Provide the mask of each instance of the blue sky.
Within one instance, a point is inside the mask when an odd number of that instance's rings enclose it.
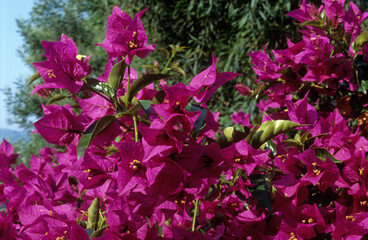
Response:
[[[34,0],[18,0],[14,1],[10,0],[0,0],[0,89],[9,88],[15,89],[14,82],[22,78],[27,78],[32,75],[33,71],[22,62],[17,50],[17,49],[21,47],[23,40],[19,33],[17,32],[16,19],[20,18],[27,19],[32,9]],[[6,120],[8,116],[6,109],[4,92],[0,90],[0,128],[4,128],[18,130],[16,125],[9,125]]]

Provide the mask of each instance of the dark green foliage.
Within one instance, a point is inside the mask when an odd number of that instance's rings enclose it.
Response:
[[[18,19],[17,23],[20,33],[24,40],[24,44],[19,48],[19,52],[24,62],[30,66],[35,71],[32,63],[46,60],[41,56],[45,53],[41,41],[60,41],[60,37],[62,33],[73,39],[77,44],[79,53],[85,55],[94,54],[90,63],[97,73],[102,73],[104,68],[107,56],[104,49],[100,47],[95,47],[94,44],[103,42],[104,38],[106,22],[114,5],[121,5],[121,1],[77,0],[67,0],[63,1],[53,0],[37,0],[34,5],[31,13],[29,19]],[[7,99],[7,109],[10,115],[9,122],[18,124],[20,128],[29,133],[34,129],[33,122],[43,116],[43,113],[41,104],[47,104],[48,99],[44,99],[35,94],[30,98],[33,87],[28,85],[29,79],[21,79],[17,81],[17,88],[14,93],[9,89],[5,92]],[[16,145],[22,150],[22,155],[28,159],[32,153],[38,153],[40,148],[46,145],[45,141],[41,141],[42,138],[35,133],[28,142],[20,142]],[[36,80],[34,84],[39,84],[41,80]]]
[[[107,57],[104,49],[93,44],[103,42],[107,20],[114,5],[118,6],[132,16],[143,8],[150,7],[142,19],[149,38],[149,43],[156,44],[157,51],[153,51],[149,57],[138,63],[151,64],[156,60],[160,63],[159,70],[163,69],[169,56],[165,56],[160,49],[170,50],[169,44],[177,44],[188,47],[182,52],[177,53],[173,60],[183,69],[187,76],[174,76],[171,81],[178,81],[189,82],[192,77],[210,65],[212,51],[219,58],[218,65],[218,72],[229,71],[243,73],[242,77],[237,78],[237,82],[246,82],[249,86],[254,75],[249,64],[248,54],[253,50],[261,49],[268,41],[270,48],[285,47],[285,40],[287,36],[294,38],[296,32],[296,28],[291,19],[284,14],[299,5],[299,1],[272,1],[268,0],[236,1],[189,1],[185,0],[175,1],[147,1],[81,0],[38,0],[35,4],[29,19],[21,19],[17,21],[20,32],[24,39],[24,43],[19,51],[24,61],[33,69],[32,62],[43,61],[44,50],[41,41],[59,41],[62,33],[74,40],[80,54],[86,55],[93,54],[90,63],[94,70],[94,74],[98,75],[103,72]],[[26,87],[28,80],[19,81],[17,93],[7,92],[7,101],[8,109],[12,116],[10,121],[19,125],[29,131],[33,129],[32,122],[42,116],[41,104],[48,102],[36,95],[29,97],[32,87]],[[237,94],[233,88],[234,82],[220,89],[210,102],[210,108],[222,113],[220,121],[230,123],[230,113],[242,109],[246,112],[255,112],[254,104],[250,104],[244,97]],[[38,79],[34,84],[40,84]],[[141,72],[145,69],[136,69]]]
[[[251,51],[261,50],[266,43],[271,48],[285,48],[287,36],[295,42],[298,38],[296,22],[284,14],[298,7],[301,0],[287,1],[256,0],[248,1],[210,1],[206,0],[194,1],[183,0],[179,1],[142,1],[151,7],[144,17],[151,42],[155,43],[157,48],[164,48],[171,44],[178,44],[187,47],[185,51],[178,55],[175,59],[187,74],[185,78],[181,77],[181,81],[188,82],[195,75],[206,68],[211,64],[211,57],[212,51],[219,59],[217,67],[219,72],[226,71],[238,72],[244,74],[235,81],[219,89],[209,104],[211,109],[222,113],[220,123],[226,127],[231,123],[229,114],[241,109],[245,112],[255,112],[254,103],[237,94],[233,87],[236,82],[242,82],[251,87],[255,76],[249,63],[250,59],[248,55]],[[163,64],[162,60],[158,62]]]
[[[12,92],[10,89],[6,89],[5,94],[7,97],[6,102],[7,100],[8,113],[12,116],[10,120],[11,123],[14,123],[26,130],[33,129],[33,122],[41,116],[43,115],[42,104],[46,104],[48,100],[40,97],[29,97],[31,93],[33,88],[27,87],[27,82],[23,82],[20,80],[15,83],[16,85],[16,91]]]
[[[172,61],[185,71],[185,76],[178,74],[170,64],[167,74],[177,74],[169,79],[169,83],[180,81],[187,83],[197,74],[211,64],[211,56],[212,52],[217,56],[218,60],[217,68],[219,72],[228,71],[244,74],[218,90],[209,103],[209,107],[214,111],[221,111],[220,122],[225,128],[231,124],[230,114],[241,109],[245,112],[252,112],[252,119],[258,116],[255,103],[240,95],[234,89],[234,85],[238,82],[242,82],[255,89],[253,82],[256,77],[252,70],[248,53],[260,50],[266,45],[266,49],[278,49],[286,47],[286,38],[290,38],[294,42],[299,41],[298,25],[296,21],[284,14],[299,7],[301,0],[284,1],[278,0],[251,0],[245,1],[239,0],[229,1],[195,0],[162,1],[158,0],[127,0],[123,1],[111,0],[37,0],[29,19],[18,19],[18,25],[25,42],[19,52],[26,63],[33,68],[31,63],[43,60],[44,50],[40,41],[59,41],[62,33],[73,39],[77,45],[80,54],[87,55],[92,54],[91,63],[96,77],[103,72],[107,57],[104,49],[93,44],[103,42],[107,20],[114,6],[118,6],[132,16],[142,9],[151,7],[144,15],[142,20],[147,32],[149,44],[156,44],[156,50],[143,60],[136,58],[133,62],[133,66],[141,73],[145,71],[143,64],[153,66],[154,60],[159,63],[156,73],[160,73],[164,68],[169,57],[171,49],[169,45],[178,45],[187,47],[183,51],[177,52]],[[38,96],[28,97],[31,89],[26,87],[28,80],[19,81],[18,93],[7,92],[8,109],[12,116],[11,122],[17,123],[28,130],[34,128],[30,123],[43,115],[40,104],[47,102]],[[368,5],[367,1],[361,0],[353,1],[363,10],[367,10]],[[321,0],[312,0],[315,5],[321,4]],[[36,80],[34,84],[38,84],[40,80]]]
[[[368,1],[364,0],[354,0],[353,2],[355,3],[362,12],[364,12],[368,11]]]

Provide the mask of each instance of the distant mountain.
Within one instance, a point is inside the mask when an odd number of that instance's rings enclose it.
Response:
[[[3,138],[5,138],[7,141],[12,142],[24,139],[28,139],[28,133],[21,131],[12,130],[1,128],[0,129],[0,143],[1,143]]]

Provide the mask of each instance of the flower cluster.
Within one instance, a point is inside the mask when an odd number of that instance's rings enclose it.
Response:
[[[154,49],[154,45],[147,46],[147,37],[140,19],[146,10],[141,11],[133,19],[116,6],[108,20],[105,41],[101,46],[109,53],[105,72],[97,79],[88,76],[92,71],[88,64],[88,57],[78,56],[74,42],[62,34],[61,42],[42,42],[46,52],[46,61],[34,64],[44,82],[33,91],[43,96],[52,95],[55,88],[68,92],[73,105],[43,105],[44,117],[35,122],[35,131],[48,142],[59,147],[42,149],[38,156],[32,156],[29,168],[22,164],[14,165],[18,156],[11,145],[4,140],[0,146],[0,201],[2,208],[0,215],[0,236],[5,239],[246,239],[359,239],[368,234],[368,201],[367,182],[368,123],[365,110],[367,85],[368,35],[360,28],[368,13],[362,13],[352,2],[345,13],[344,1],[327,0],[318,9],[304,0],[300,9],[288,13],[304,25],[302,42],[295,43],[288,41],[288,49],[273,51],[273,58],[264,51],[251,53],[253,67],[258,76],[259,89],[253,90],[241,85],[235,87],[245,96],[266,96],[257,104],[263,115],[262,124],[251,125],[249,115],[239,112],[233,115],[234,123],[243,125],[243,131],[230,126],[217,135],[220,125],[216,122],[220,114],[211,112],[206,103],[219,87],[240,74],[229,72],[217,72],[216,57],[212,55],[212,65],[192,79],[188,85],[178,83],[170,86],[164,81],[171,75],[150,73],[140,76],[131,66],[134,56],[144,58]]]

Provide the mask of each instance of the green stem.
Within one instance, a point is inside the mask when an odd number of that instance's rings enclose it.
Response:
[[[175,56],[175,52],[172,52],[172,53],[163,70],[161,73],[162,74],[164,74],[165,73],[167,69],[169,64],[174,56]]]
[[[139,116],[137,116],[139,121],[140,122],[141,122],[149,126],[151,125],[151,122],[150,121],[143,118]]]
[[[192,231],[193,231],[195,230],[196,220],[198,212],[199,205],[198,203],[198,199],[197,199],[194,204],[195,204],[194,214],[193,218],[192,227]]]
[[[126,107],[129,109],[131,103],[129,102],[130,94],[130,67],[128,64],[128,79],[127,84],[126,101]],[[138,136],[137,119],[137,114],[135,114],[131,117],[133,117],[134,127],[135,137],[135,141],[138,142]]]
[[[135,113],[133,116],[134,125],[135,137],[135,141],[138,142],[138,136],[137,121],[137,116]]]

